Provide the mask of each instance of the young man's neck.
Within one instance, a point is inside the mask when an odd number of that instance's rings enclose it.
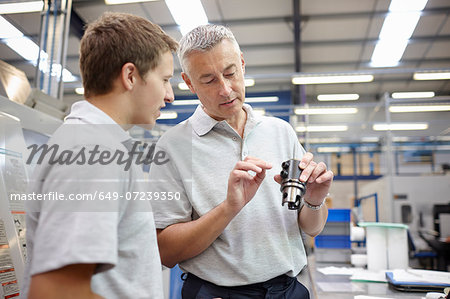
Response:
[[[131,128],[130,122],[126,114],[126,107],[122,107],[125,102],[122,98],[122,96],[112,93],[102,95],[98,95],[91,97],[85,99],[96,107],[101,110],[106,114],[118,124],[125,130],[127,130]]]

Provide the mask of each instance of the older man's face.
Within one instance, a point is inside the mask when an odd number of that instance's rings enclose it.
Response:
[[[204,108],[206,113],[213,118],[217,120],[230,120],[240,115],[242,111],[242,106],[245,100],[244,68],[245,64],[242,55],[229,40],[223,40],[210,50],[205,52],[197,51],[190,53],[186,60],[186,64],[189,74],[183,74],[183,78],[192,92],[196,93]]]

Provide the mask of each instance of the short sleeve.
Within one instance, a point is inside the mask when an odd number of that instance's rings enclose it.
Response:
[[[125,173],[113,163],[106,165],[79,165],[75,163],[68,165],[57,165],[48,166],[40,165],[41,175],[34,183],[30,190],[36,194],[41,194],[43,199],[32,207],[39,215],[34,237],[32,258],[30,266],[31,275],[42,273],[58,269],[68,265],[83,263],[97,264],[97,272],[105,271],[115,266],[118,260],[118,224],[120,215],[119,210],[120,202],[100,200],[100,194],[123,193],[123,189],[127,182]]]

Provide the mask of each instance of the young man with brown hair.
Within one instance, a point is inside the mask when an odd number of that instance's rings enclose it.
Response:
[[[135,125],[152,128],[166,102],[173,102],[174,96],[169,80],[173,75],[173,53],[177,48],[177,43],[162,31],[160,27],[140,17],[119,13],[106,13],[88,27],[81,41],[80,52],[80,65],[86,100],[75,103],[65,122],[50,139],[49,144],[56,144],[64,149],[65,155],[76,154],[71,162],[62,152],[57,158],[67,163],[47,163],[37,166],[30,190],[38,194],[61,193],[67,201],[59,202],[40,201],[27,204],[27,242],[29,258],[22,297],[35,298],[163,298],[160,256],[158,252],[153,215],[149,201],[141,203],[130,200],[133,193],[148,191],[142,179],[142,171],[138,165],[132,165],[129,170],[115,160],[107,158],[113,153],[129,153],[131,136],[125,131]],[[73,197],[89,194],[90,201],[73,202]],[[82,154],[97,154],[97,159],[81,158]]]

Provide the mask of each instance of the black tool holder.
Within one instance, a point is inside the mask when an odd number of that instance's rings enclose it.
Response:
[[[288,209],[293,210],[298,210],[301,206],[303,201],[303,197],[306,192],[306,185],[299,180],[302,171],[299,167],[300,161],[301,160],[291,159],[282,163],[282,169],[280,173],[282,180],[280,189],[282,193],[282,205],[284,205],[287,201],[288,205]]]

